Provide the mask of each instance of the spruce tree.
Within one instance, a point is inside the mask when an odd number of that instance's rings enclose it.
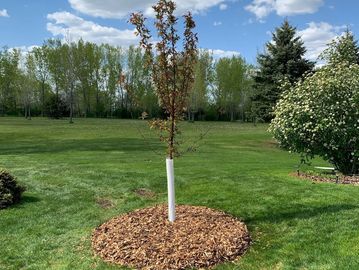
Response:
[[[303,58],[306,51],[302,39],[296,35],[296,28],[290,25],[286,19],[280,27],[275,29],[275,31],[272,35],[272,40],[266,44],[266,52],[258,55],[257,60],[259,68],[255,76],[254,94],[252,98],[252,110],[253,116],[267,122],[272,119],[272,112],[275,105],[281,94],[280,81],[285,78],[294,83],[306,73],[312,70],[315,64]]]
[[[326,61],[329,64],[334,64],[346,61],[351,64],[359,64],[359,48],[356,41],[354,35],[347,28],[343,35],[340,36],[335,39],[334,38],[330,44],[329,42],[328,48],[321,54],[319,58]]]

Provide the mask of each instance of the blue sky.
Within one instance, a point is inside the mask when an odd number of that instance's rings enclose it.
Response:
[[[308,50],[307,57],[314,60],[320,52],[331,39],[340,34],[348,26],[359,38],[359,18],[356,13],[359,9],[359,1],[354,0],[192,0],[177,1],[178,13],[190,9],[195,15],[200,48],[211,49],[216,57],[240,54],[250,63],[255,63],[257,53],[263,51],[265,43],[271,39],[270,33],[287,18],[292,25],[296,26]],[[75,40],[81,37],[86,40],[99,43],[106,42],[122,46],[137,44],[137,40],[133,33],[133,27],[127,23],[129,14],[134,11],[142,11],[149,17],[153,16],[150,6],[156,1],[152,0],[0,0],[0,33],[1,37],[0,46],[17,47],[27,48],[36,45],[41,45],[44,40],[55,36],[62,38],[64,34],[70,33],[71,39]]]

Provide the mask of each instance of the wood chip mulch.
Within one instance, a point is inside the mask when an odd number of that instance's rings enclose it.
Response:
[[[181,269],[209,267],[222,262],[234,260],[243,254],[249,248],[250,238],[246,225],[237,219],[223,212],[204,207],[196,206],[180,205],[176,207],[176,222],[170,223],[167,219],[167,205],[158,205],[150,208],[140,209],[114,218],[96,228],[92,236],[92,245],[94,252],[107,262],[118,264],[138,269]]]
[[[359,175],[353,176],[348,176],[342,175],[338,177],[338,183],[335,177],[331,177],[322,175],[318,175],[302,172],[298,173],[293,173],[290,175],[295,176],[301,178],[301,179],[310,180],[314,182],[323,182],[340,184],[359,185]]]

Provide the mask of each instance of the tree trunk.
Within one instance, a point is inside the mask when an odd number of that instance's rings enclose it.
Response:
[[[86,119],[87,115],[88,107],[87,100],[86,91],[86,87],[83,87],[82,90],[83,94],[84,110],[84,116]]]
[[[41,116],[44,117],[44,113],[45,101],[45,86],[43,81],[41,85],[42,104],[41,112]]]
[[[230,117],[230,121],[233,122],[234,120],[234,112],[235,111],[231,110]]]
[[[59,92],[58,87],[56,82],[55,83],[56,102],[56,111],[55,118],[61,118],[60,114],[59,110],[60,112],[59,103]]]
[[[70,116],[69,123],[72,124],[73,122],[73,87],[71,84],[70,95]]]

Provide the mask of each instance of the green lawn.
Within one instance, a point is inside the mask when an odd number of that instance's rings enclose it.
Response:
[[[30,121],[19,118],[0,118],[0,166],[9,169],[27,188],[22,203],[4,210],[0,210],[0,269],[119,269],[102,262],[91,253],[90,238],[92,229],[114,216],[139,208],[149,206],[166,201],[165,157],[154,153],[153,149],[159,149],[160,145],[152,135],[145,142],[138,131],[146,132],[145,122],[123,120],[76,119],[72,126],[64,120],[51,120],[36,118]],[[298,163],[298,157],[277,148],[266,131],[267,127],[236,123],[184,123],[184,134],[191,135],[198,133],[197,128],[211,126],[210,131],[196,153],[190,153],[175,161],[177,203],[182,204],[202,205],[225,211],[244,220],[248,226],[254,241],[246,255],[237,262],[220,265],[217,269],[359,269],[359,187],[330,184],[314,184],[289,176]],[[157,192],[154,198],[141,197],[134,192],[141,187]],[[115,205],[105,210],[96,203],[97,199],[108,199]],[[314,165],[325,165],[323,161],[317,160]]]

